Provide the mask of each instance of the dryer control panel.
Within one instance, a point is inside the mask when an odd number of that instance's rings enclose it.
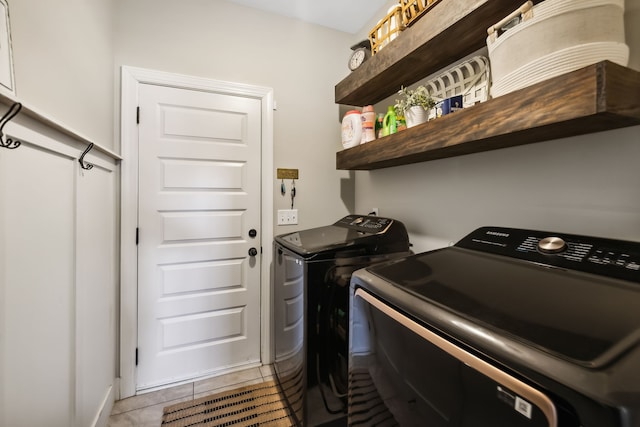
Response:
[[[474,231],[458,242],[455,246],[463,248],[516,258],[550,266],[575,270],[632,281],[640,283],[640,242],[635,242],[543,231],[497,227],[483,227]]]

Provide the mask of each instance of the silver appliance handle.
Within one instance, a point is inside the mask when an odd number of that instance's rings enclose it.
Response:
[[[536,389],[521,381],[511,376],[472,354],[460,348],[395,310],[361,288],[357,288],[355,296],[361,298],[394,320],[420,336],[458,360],[502,385],[512,390],[537,406],[542,412],[546,418],[550,427],[557,427],[557,413],[553,402],[545,395]]]

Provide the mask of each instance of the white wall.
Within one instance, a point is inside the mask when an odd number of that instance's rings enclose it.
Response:
[[[485,225],[507,226],[619,238],[640,241],[640,199],[636,196],[640,183],[640,144],[640,126],[628,128],[439,160],[373,171],[356,173],[356,212],[366,212],[372,207],[378,207],[382,216],[394,217],[404,222],[408,229],[416,252],[425,251],[457,241],[475,228]],[[640,70],[640,0],[626,0],[626,38],[631,50],[630,67]]]
[[[625,0],[625,36],[627,44],[630,46],[630,50],[629,67],[640,71],[640,0]]]
[[[335,153],[340,145],[338,106],[334,104],[334,87],[345,70],[352,35],[309,24],[219,0],[115,0],[117,15],[115,22],[115,67],[125,65],[269,87],[273,88],[278,110],[274,112],[274,168],[299,168],[300,176],[296,183],[297,195],[295,203],[300,219],[298,226],[273,226],[277,234],[323,225],[347,214],[353,206],[352,188],[344,202],[340,197],[342,180],[350,173],[335,170]],[[287,193],[285,197],[280,196],[280,181],[276,180],[273,170],[274,209],[290,208],[290,181],[286,181]]]
[[[24,111],[3,129],[7,136],[23,143],[15,150],[0,149],[0,279],[0,426],[25,427],[44,425],[55,427],[77,427],[104,426],[113,403],[116,372],[117,276],[116,259],[118,235],[116,231],[117,161],[93,149],[85,159],[96,166],[84,172],[76,160],[86,146],[85,141],[75,139],[31,117]],[[36,411],[32,402],[38,402]]]
[[[639,127],[624,129],[463,156],[423,163],[357,174],[356,206],[378,206],[381,215],[394,217],[403,221],[410,231],[415,251],[421,251],[457,240],[477,227],[485,225],[510,226],[636,240],[640,240],[640,200],[635,195],[640,185],[640,169],[636,166],[640,158]]]
[[[4,128],[4,133],[23,142],[16,150],[0,149],[0,279],[0,426],[105,426],[113,403],[116,361],[117,289],[117,161],[94,148],[86,158],[97,166],[90,171],[81,171],[77,159],[87,145],[87,139],[109,150],[114,146],[112,0],[67,0],[60,2],[33,0],[8,0],[9,6],[16,93],[12,98],[22,102],[26,108]],[[52,127],[33,118],[42,114],[57,123]],[[59,126],[83,136],[76,138],[60,131]]]
[[[30,0],[9,0],[9,7],[17,97],[20,101],[91,140],[108,149],[113,149],[114,124],[113,119],[113,85],[112,0],[76,0],[54,1]]]

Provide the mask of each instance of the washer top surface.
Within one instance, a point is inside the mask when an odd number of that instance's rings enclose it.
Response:
[[[366,248],[372,251],[382,250],[386,252],[394,251],[395,252],[408,251],[409,245],[407,232],[403,224],[393,219],[373,216],[349,215],[331,225],[309,229],[281,235],[275,237],[276,242],[304,257],[309,257],[320,253],[333,252],[337,250]]]
[[[569,361],[586,366],[602,366],[640,342],[640,272],[634,268],[640,258],[640,244],[566,235],[557,237],[565,242],[563,251],[555,240],[551,252],[546,246],[548,233],[492,227],[477,230],[455,246],[416,255],[367,268],[373,275],[415,296],[415,312],[428,310],[424,305],[433,304],[461,318],[511,337]],[[605,264],[602,250],[609,257]]]

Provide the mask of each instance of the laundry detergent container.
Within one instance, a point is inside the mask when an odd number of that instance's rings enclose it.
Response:
[[[539,82],[604,60],[608,60],[624,66],[628,65],[629,49],[625,43],[624,20],[624,0],[546,0],[534,5],[530,0],[504,19],[488,29],[487,44],[493,80],[490,93],[494,98]]]

